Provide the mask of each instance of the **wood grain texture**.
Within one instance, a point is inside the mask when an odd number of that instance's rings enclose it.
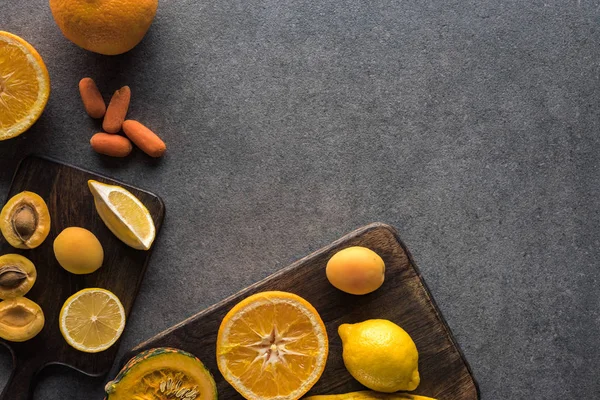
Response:
[[[158,232],[161,226],[164,214],[164,205],[158,197],[150,193],[77,168],[39,157],[31,156],[21,162],[13,179],[8,198],[24,190],[32,191],[40,195],[47,203],[51,217],[51,230],[49,236],[37,249],[21,250],[13,248],[0,235],[0,254],[17,253],[29,258],[36,266],[38,275],[36,283],[26,296],[40,305],[45,315],[45,326],[41,333],[31,340],[23,343],[1,342],[9,348],[13,356],[14,371],[0,398],[5,399],[29,399],[35,375],[45,366],[51,364],[62,364],[93,376],[102,376],[110,370],[118,349],[118,342],[106,351],[94,354],[79,352],[66,343],[59,330],[58,319],[61,307],[67,298],[81,289],[93,287],[105,288],[115,293],[122,302],[127,316],[129,316],[152,252],[132,249],[117,239],[104,224],[96,212],[92,196],[86,183],[90,179],[122,186],[128,189],[144,203],[152,215]],[[56,261],[53,251],[53,241],[62,230],[71,226],[85,227],[96,235],[104,248],[104,262],[100,269],[90,275],[76,275],[66,272]]]
[[[254,293],[270,290],[288,291],[302,296],[315,306],[326,325],[330,344],[330,351],[324,375],[307,395],[344,393],[364,389],[345,369],[342,358],[342,345],[336,330],[341,323],[354,323],[374,318],[388,319],[402,326],[413,338],[419,351],[419,369],[421,376],[421,383],[415,393],[433,397],[442,400],[472,400],[479,399],[478,387],[465,360],[410,255],[393,228],[387,225],[377,223],[362,228],[308,256],[260,282],[205,310],[134,348],[122,361],[123,364],[132,356],[143,350],[155,347],[168,346],[183,349],[199,357],[214,375],[217,383],[220,399],[239,399],[243,398],[223,379],[216,365],[215,342],[220,323],[225,314],[239,301]],[[325,273],[326,263],[333,254],[344,248],[358,245],[367,247],[378,253],[386,263],[386,279],[382,287],[373,293],[363,296],[354,296],[341,292],[328,283]]]

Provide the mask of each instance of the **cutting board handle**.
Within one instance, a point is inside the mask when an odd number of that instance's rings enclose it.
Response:
[[[31,360],[18,361],[13,357],[13,371],[5,387],[0,396],[0,400],[30,400],[32,392],[34,379],[40,368],[39,364]]]

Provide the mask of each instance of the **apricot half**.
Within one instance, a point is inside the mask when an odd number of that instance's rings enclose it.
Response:
[[[70,227],[63,230],[56,238],[53,245],[56,258],[60,265],[66,270],[74,274],[88,274],[93,272],[100,268],[103,262],[104,254],[102,246],[96,236],[91,232],[83,228],[75,227]]]
[[[333,255],[327,263],[326,272],[327,278],[333,286],[345,292],[356,295],[362,295],[370,293],[376,290],[383,284],[385,277],[385,264],[381,257],[373,251],[367,248],[358,246],[354,246],[342,250]]]
[[[43,312],[38,304],[24,297],[20,297],[0,302],[0,338],[10,341],[17,342],[22,342],[30,339],[36,336],[43,328],[45,321]]]
[[[5,205],[0,213],[0,230],[5,238],[13,247],[21,249],[32,249],[38,247],[46,238],[50,230],[50,226],[51,222],[48,208],[44,200],[38,194],[28,191],[24,191],[12,197]]]
[[[37,276],[37,272],[33,263],[25,257],[17,254],[8,254],[0,257],[0,299],[8,299],[23,296],[29,291],[35,282]]]

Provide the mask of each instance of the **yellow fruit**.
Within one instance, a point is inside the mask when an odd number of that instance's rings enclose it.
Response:
[[[436,400],[436,399],[428,397],[406,393],[395,393],[391,394],[374,392],[375,391],[359,391],[350,393],[331,395],[321,395],[306,397],[302,400]]]
[[[370,293],[376,290],[383,284],[385,276],[385,264],[381,257],[373,251],[367,248],[358,246],[354,246],[342,250],[333,255],[327,264],[326,271],[327,278],[333,286],[345,292],[356,295],[362,295]]]
[[[216,348],[218,368],[226,380],[246,399],[257,400],[297,400],[317,382],[325,367],[328,353],[328,340],[325,327],[318,313],[310,303],[295,294],[275,291],[258,293],[247,298],[234,306],[224,318],[219,329]]]
[[[37,271],[33,263],[25,257],[17,254],[7,254],[0,257],[0,299],[9,299],[24,296],[31,289],[35,282],[37,277]]]
[[[157,10],[158,0],[49,0],[51,11],[56,22],[65,37],[77,45],[87,50],[106,55],[115,55],[127,52],[137,45],[142,39],[151,25]]]
[[[48,208],[45,202],[38,194],[27,191],[23,191],[12,197],[1,210],[0,215],[0,229],[7,242],[16,248],[25,249],[32,249],[37,247],[42,244],[47,237],[49,233],[51,225],[51,220]]]
[[[0,302],[0,338],[10,341],[17,342],[21,342],[26,341],[34,337],[43,329],[45,322],[43,311],[38,304],[24,297],[18,297]]]
[[[98,288],[90,288],[79,291],[66,300],[60,312],[59,323],[60,330],[67,343],[79,351],[90,353],[94,353],[106,350],[118,340],[125,328],[125,311],[119,299],[110,291]]]
[[[338,332],[341,338],[343,346],[343,358],[345,366],[355,379],[368,388],[377,391],[389,393],[401,390],[411,391],[416,389],[420,382],[418,367],[418,352],[415,344],[407,332],[397,325],[387,320],[379,319],[374,319],[355,324],[344,324],[339,327]]]
[[[142,250],[148,250],[151,246],[155,238],[156,232],[153,220],[147,208],[142,204],[140,200],[127,190],[119,186],[105,184],[94,180],[89,180],[88,185],[94,197],[96,209],[101,218],[114,235],[130,247]]]
[[[92,273],[102,266],[104,255],[103,248],[99,241],[93,233],[85,229],[77,227],[70,227],[63,230],[57,237],[54,242],[54,252],[57,260],[64,269],[74,274],[87,274]]]
[[[0,140],[10,139],[23,133],[35,123],[42,113],[47,103],[50,92],[50,80],[48,72],[42,58],[32,46],[21,38],[8,32],[0,31]]]
[[[218,396],[215,382],[211,373],[200,360],[191,354],[179,349],[161,347],[150,349],[138,354],[127,362],[113,381],[108,382],[105,386],[106,396],[105,400],[217,400]]]

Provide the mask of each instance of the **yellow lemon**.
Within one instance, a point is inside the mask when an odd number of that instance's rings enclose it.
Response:
[[[49,3],[51,11],[56,22],[65,37],[77,45],[87,50],[106,55],[115,55],[127,52],[137,45],[143,38],[150,26],[155,16],[159,0],[50,0]]]
[[[372,390],[389,393],[401,390],[411,391],[417,388],[420,382],[418,367],[418,352],[415,344],[409,334],[400,327],[390,321],[381,319],[374,319],[355,324],[344,324],[339,327],[338,332],[342,340],[344,364],[352,376],[362,384]]]
[[[50,80],[48,72],[42,58],[32,46],[21,38],[8,32],[0,31],[0,140],[6,140],[20,135],[32,126],[41,115],[47,103],[50,92]]]
[[[83,352],[94,353],[106,350],[118,340],[125,328],[125,312],[123,306],[117,296],[108,290],[97,288],[82,289],[67,299],[60,312],[59,323],[60,330],[65,340],[74,348]]]
[[[155,226],[152,218],[148,210],[138,198],[123,187],[105,184],[94,180],[88,180],[88,186],[94,198],[96,209],[102,220],[114,235],[130,247],[141,250],[148,250],[151,246],[155,238],[156,232]]]
[[[342,394],[328,395],[321,395],[306,397],[302,400],[437,400],[429,397],[405,393],[396,393],[390,394],[371,391],[357,391],[359,392],[354,392]]]

